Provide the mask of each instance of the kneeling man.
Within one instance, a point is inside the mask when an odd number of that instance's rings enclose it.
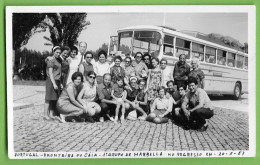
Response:
[[[183,100],[182,107],[182,109],[192,127],[192,124],[196,123],[196,125],[201,126],[200,130],[203,131],[205,131],[206,130],[208,126],[208,122],[207,119],[209,119],[213,116],[214,112],[213,111],[213,107],[209,98],[206,92],[202,89],[197,87],[198,85],[198,83],[196,79],[191,77],[188,80],[188,84],[189,90],[186,94]]]

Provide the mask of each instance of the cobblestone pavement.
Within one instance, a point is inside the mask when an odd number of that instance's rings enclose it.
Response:
[[[14,93],[18,93],[25,98],[15,96],[14,102],[34,102],[36,106],[29,108],[14,111],[14,150],[17,152],[39,152],[76,151],[159,151],[169,151],[214,150],[249,150],[249,139],[248,116],[247,112],[241,112],[232,110],[216,108],[214,117],[209,122],[209,127],[206,132],[201,132],[193,130],[185,130],[171,122],[158,125],[144,121],[127,121],[123,124],[115,124],[109,121],[102,123],[60,123],[53,121],[44,121],[41,116],[43,113],[44,91],[43,93],[44,88],[37,88],[38,92],[31,92],[32,96],[21,94],[21,87],[14,87]]]

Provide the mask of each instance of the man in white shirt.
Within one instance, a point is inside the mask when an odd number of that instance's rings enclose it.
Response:
[[[81,60],[81,63],[84,59],[84,56],[87,50],[87,43],[82,41],[82,42],[79,43],[79,51],[78,56]]]
[[[167,60],[163,58],[164,59],[161,59],[160,63],[160,67],[163,73],[163,86],[166,87],[167,87],[167,82],[171,80],[173,80],[173,67],[167,66]]]

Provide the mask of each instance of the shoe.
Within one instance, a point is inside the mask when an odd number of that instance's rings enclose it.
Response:
[[[94,119],[90,116],[88,116],[84,119],[86,119],[86,122],[95,123]]]
[[[145,116],[141,116],[137,118],[140,120],[144,120],[142,121],[146,120],[146,117]]]
[[[104,122],[104,117],[100,117],[99,120],[100,122]]]
[[[197,131],[202,132],[203,132],[207,130],[208,126],[209,125],[205,125],[203,126]]]

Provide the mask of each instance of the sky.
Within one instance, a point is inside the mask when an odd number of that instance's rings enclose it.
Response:
[[[221,34],[225,36],[230,36],[238,40],[242,43],[248,42],[248,17],[247,13],[165,13],[165,25],[173,28],[179,31],[186,30],[197,31],[206,34],[213,33],[217,33]],[[117,35],[117,30],[125,27],[139,25],[164,25],[164,13],[90,13],[87,15],[87,19],[92,24],[86,27],[88,28],[80,33],[78,41],[84,41],[88,43],[88,50],[92,50],[94,51],[100,47],[104,43],[109,43],[109,36]],[[32,36],[28,43],[25,47],[29,49],[37,50],[38,51],[51,50],[51,46],[45,46],[44,43],[46,42],[43,38],[44,35],[48,36],[50,34],[47,32],[43,33],[38,33]]]

